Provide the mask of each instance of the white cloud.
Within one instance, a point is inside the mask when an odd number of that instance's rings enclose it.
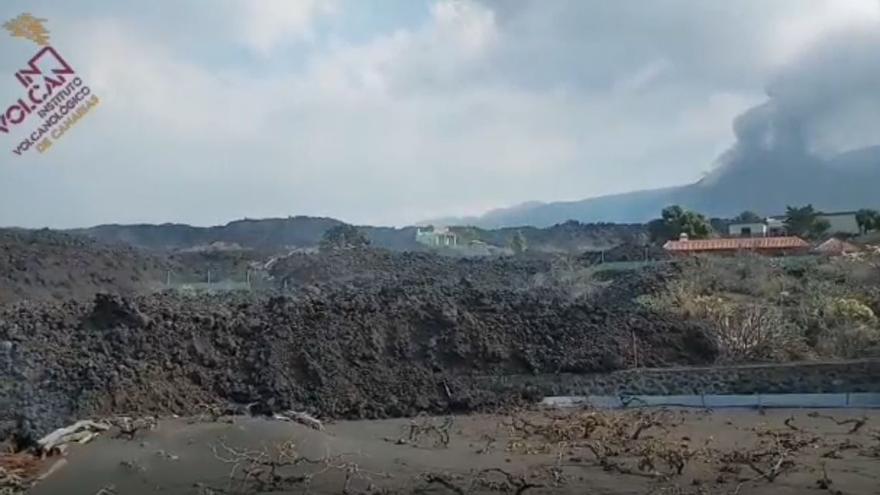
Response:
[[[75,53],[88,53],[81,63],[89,83],[105,103],[106,111],[118,113],[120,119],[134,119],[140,127],[154,128],[158,133],[172,133],[194,139],[227,139],[233,136],[245,138],[254,136],[260,127],[259,105],[254,105],[254,98],[260,99],[260,93],[252,94],[254,81],[242,80],[240,76],[212,71],[180,59],[167,46],[141,36],[123,24],[106,19],[81,25],[81,34],[72,47]]]
[[[479,67],[496,45],[499,36],[493,13],[479,4],[469,0],[441,0],[432,5],[428,22],[416,29],[400,29],[358,45],[344,44],[336,46],[328,53],[320,53],[313,57],[309,67],[309,76],[328,88],[351,96],[361,90],[383,92],[457,84],[461,83],[469,72]]]
[[[860,29],[877,24],[880,20],[880,1],[874,0],[814,0],[804,4],[797,14],[780,20],[767,50],[770,63],[781,66],[794,59],[818,40],[832,33],[843,30]]]
[[[239,0],[240,6],[241,35],[245,43],[250,47],[260,53],[267,54],[286,40],[311,40],[314,35],[314,22],[321,16],[335,12],[338,7],[333,0]]]
[[[53,176],[51,165],[0,172],[0,224],[21,223],[67,226],[116,221],[181,221],[205,224],[237,218],[322,213],[361,223],[400,224],[449,213],[466,213],[528,200],[579,199],[593,195],[675,184],[697,178],[732,141],[731,118],[760,100],[768,71],[767,53],[804,43],[802,35],[778,35],[777,28],[787,22],[806,24],[831,3],[815,0],[802,10],[794,9],[803,0],[713,5],[698,2],[671,13],[668,0],[626,8],[622,3],[548,2],[504,2],[440,0],[431,3],[424,17],[353,41],[340,33],[319,37],[320,17],[330,13],[324,1],[256,1],[225,3],[211,17],[220,24],[216,30],[197,30],[199,49],[246,45],[256,56],[237,64],[231,57],[220,66],[202,60],[203,51],[187,51],[187,38],[155,35],[176,28],[145,23],[139,17],[89,18],[69,25],[70,36],[59,35],[103,103],[48,155],[33,155],[21,163],[50,163],[64,171]],[[25,210],[16,207],[45,189],[47,181],[55,191],[44,207]],[[371,8],[358,2],[332,6],[336,15],[345,16],[351,8]],[[717,14],[717,8],[738,10],[742,17],[731,21]],[[278,60],[301,59],[302,65],[276,70]],[[194,19],[183,14],[174,21],[185,25]],[[836,29],[853,19],[841,13]],[[183,9],[197,17],[199,8]]]
[[[466,0],[443,0],[432,5],[431,12],[434,23],[432,35],[434,42],[442,44],[451,43],[458,48],[457,52],[464,57],[468,58],[480,55],[497,40],[497,29],[493,12],[476,3]]]

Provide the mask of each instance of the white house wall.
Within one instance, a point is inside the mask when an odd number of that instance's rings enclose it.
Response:
[[[846,215],[819,215],[819,217],[828,221],[830,225],[830,227],[827,232],[831,234],[839,233],[852,234],[858,234],[860,233],[857,221],[856,220],[855,214],[848,214]]]

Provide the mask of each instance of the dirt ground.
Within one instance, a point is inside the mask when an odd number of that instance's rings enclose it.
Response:
[[[72,447],[63,466],[31,490],[34,495],[146,494],[295,493],[426,493],[695,494],[880,494],[880,411],[738,410],[715,411],[681,410],[653,410],[606,412],[583,410],[535,410],[510,414],[334,422],[320,432],[292,422],[240,417],[208,421],[198,418],[161,420],[156,430],[139,432],[134,438],[115,438],[111,430],[89,445]]]

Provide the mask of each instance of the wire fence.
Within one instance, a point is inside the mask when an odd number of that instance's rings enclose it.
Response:
[[[275,287],[273,279],[265,272],[254,270],[248,270],[238,273],[233,273],[211,270],[181,273],[170,270],[166,272],[163,287],[168,290],[188,292],[213,292],[250,291],[271,289]]]
[[[617,261],[603,262],[596,264],[591,267],[595,272],[604,271],[621,271],[636,270],[647,267],[661,265],[673,261],[668,259],[648,259],[650,260],[630,261]]]

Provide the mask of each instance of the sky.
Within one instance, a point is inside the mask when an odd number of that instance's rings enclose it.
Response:
[[[35,117],[0,137],[0,226],[67,228],[109,223],[185,223],[211,226],[237,219],[301,215],[332,216],[355,224],[404,225],[435,217],[474,214],[527,201],[575,200],[601,195],[694,182],[713,170],[719,156],[735,142],[733,123],[736,117],[768,100],[768,88],[826,39],[848,32],[880,31],[880,0],[177,0],[173,2],[5,0],[0,4],[0,23],[26,12],[47,20],[52,43],[100,102],[42,154],[32,149],[19,156],[11,152],[39,123]],[[14,77],[40,47],[2,31],[0,40],[0,113],[26,93]]]

